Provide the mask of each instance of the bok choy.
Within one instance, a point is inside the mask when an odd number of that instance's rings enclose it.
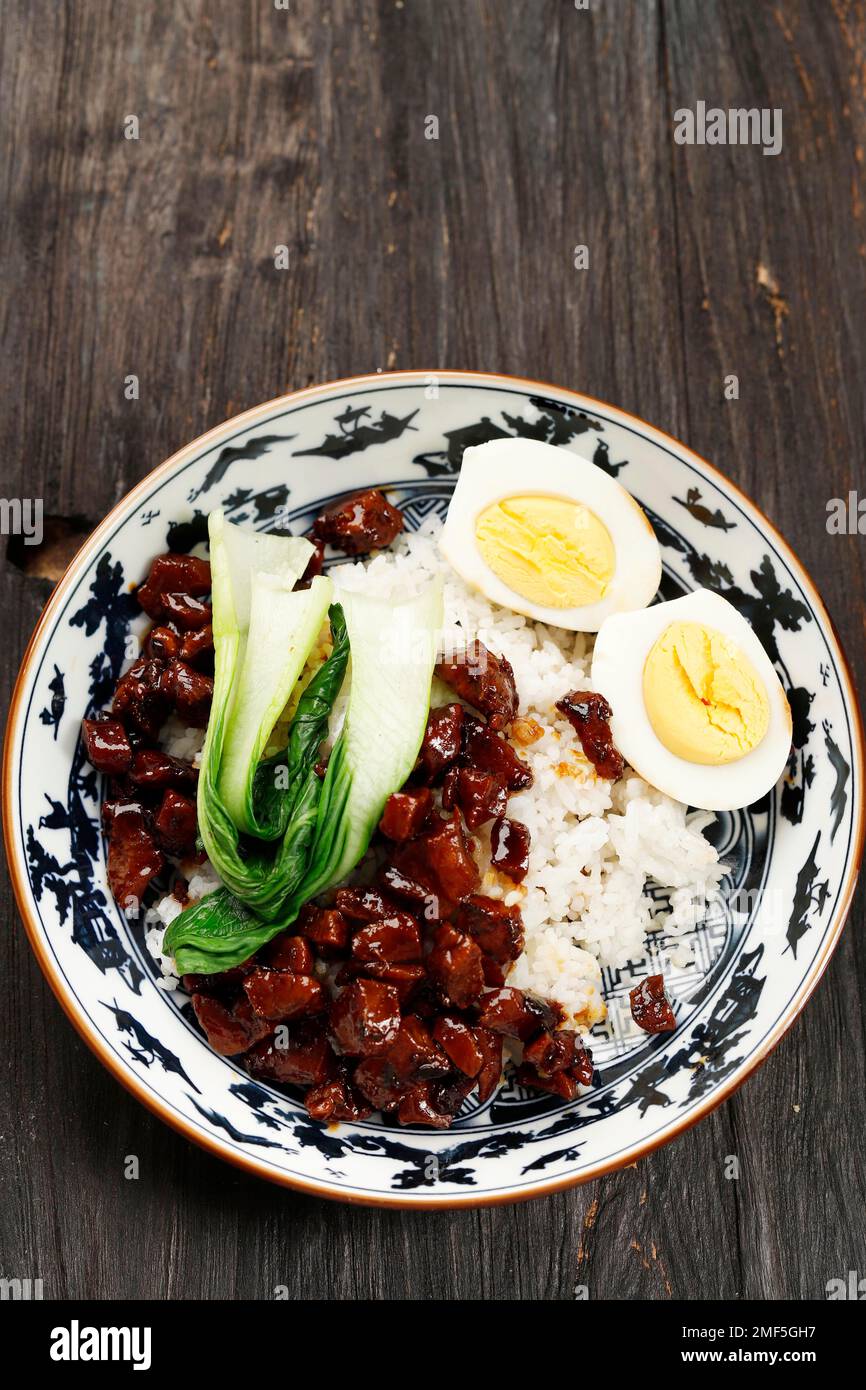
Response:
[[[240,963],[294,920],[304,903],[345,877],[366,851],[388,796],[402,785],[414,766],[426,725],[437,639],[442,622],[441,584],[433,583],[414,600],[392,605],[348,592],[330,610],[333,651],[306,686],[291,724],[285,752],[259,759],[279,711],[275,707],[287,690],[283,670],[293,669],[313,623],[313,608],[282,604],[293,620],[292,652],[278,676],[276,658],[264,658],[262,683],[255,683],[256,584],[251,582],[245,666],[249,673],[246,683],[236,675],[237,647],[222,691],[218,673],[199,789],[199,826],[208,854],[226,886],[187,909],[171,924],[163,944],[181,972],[217,973]],[[314,768],[351,651],[351,676],[345,721],[321,780]],[[238,760],[224,772],[230,739]]]
[[[292,692],[325,619],[332,590],[330,581],[317,576],[307,590],[293,589],[313,550],[306,540],[256,535],[227,523],[219,509],[209,516],[215,658],[214,692],[202,759],[197,802],[199,833],[210,860],[232,892],[259,914],[273,917],[296,884],[275,872],[280,860],[265,843],[285,836],[297,783],[289,785],[286,759],[259,767],[261,754]],[[330,661],[321,669],[304,708],[320,710],[323,689],[329,693],[328,709],[318,721],[318,743],[323,739],[329,709],[342,683],[348,658],[348,643],[337,641]],[[296,777],[302,777],[308,768],[297,760],[300,732],[310,724],[305,715],[292,742]],[[262,781],[269,773],[277,798],[262,790]],[[309,738],[299,744],[315,762],[316,749],[308,749]],[[251,839],[241,844],[242,831]]]
[[[349,705],[345,725],[328,765],[318,816],[315,837],[300,906],[346,876],[365,853],[389,795],[401,787],[414,767],[426,726],[437,644],[443,620],[441,583],[431,582],[417,599],[392,605],[355,594],[344,594],[342,601],[351,644],[352,666]]]

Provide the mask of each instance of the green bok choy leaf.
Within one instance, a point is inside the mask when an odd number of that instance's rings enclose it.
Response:
[[[305,688],[292,724],[285,760],[290,788],[287,801],[277,806],[270,774],[277,760],[266,760],[252,774],[252,809],[257,822],[273,827],[287,814],[285,832],[271,857],[238,846],[236,829],[204,767],[200,784],[199,815],[209,823],[205,847],[227,887],[203,899],[174,920],[163,944],[181,972],[217,973],[240,963],[294,920],[304,903],[345,877],[365,853],[389,795],[402,786],[414,766],[426,725],[437,640],[442,623],[441,585],[433,582],[418,598],[394,605],[347,592],[331,610],[334,653]],[[351,680],[346,720],[331,755],[323,782],[314,772],[316,757],[350,649]]]
[[[401,787],[413,769],[424,734],[429,709],[431,683],[443,613],[441,582],[433,581],[416,599],[391,605],[357,594],[341,596],[352,650],[351,684],[346,722],[328,766],[318,814],[316,832],[300,905],[345,877],[365,853],[389,795]]]
[[[232,892],[260,915],[272,917],[297,884],[276,873],[280,863],[264,842],[285,836],[298,783],[288,781],[287,765],[260,766],[260,757],[296,683],[325,618],[332,590],[331,582],[318,576],[305,591],[292,588],[314,550],[307,540],[256,535],[226,523],[219,508],[209,516],[215,658],[214,692],[203,753],[197,800],[199,833],[210,860]],[[323,690],[331,705],[342,681],[348,658],[348,644],[338,642],[334,657],[317,674],[315,686],[305,702],[305,711],[320,710]],[[306,774],[309,740],[300,737],[311,721],[306,712],[291,743],[296,779]],[[270,770],[274,796],[260,790]],[[327,713],[312,724],[324,736]],[[250,837],[250,844],[241,844],[241,832]]]

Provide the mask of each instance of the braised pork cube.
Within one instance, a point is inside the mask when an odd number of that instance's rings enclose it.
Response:
[[[149,739],[155,739],[170,710],[172,697],[164,682],[168,667],[159,659],[140,657],[121,677],[115,690],[112,711],[128,729],[137,730]]]
[[[438,1113],[452,1118],[457,1115],[466,1099],[477,1087],[477,1078],[463,1075],[453,1075],[445,1080],[430,1083],[429,1091],[431,1102]]]
[[[274,1021],[282,1021],[297,1017],[309,1017],[324,1011],[325,999],[322,986],[318,980],[308,975],[297,975],[273,969],[256,968],[243,980],[243,988],[257,1016]]]
[[[303,1086],[318,1086],[338,1073],[338,1064],[323,1025],[316,1020],[305,1020],[277,1030],[276,1035],[256,1044],[246,1055],[244,1063],[251,1075],[258,1079]],[[273,1032],[273,1023],[265,1025]]]
[[[146,656],[166,662],[181,655],[181,636],[175,629],[167,625],[157,625],[152,628],[145,639],[144,650]]]
[[[396,848],[391,857],[391,862],[382,872],[382,880],[386,888],[396,896],[409,902],[430,924],[450,915],[456,902],[478,886],[480,873],[472,853],[473,846],[464,833],[459,814],[455,811],[449,819],[436,818],[431,827],[419,837]]]
[[[458,929],[471,935],[483,952],[501,965],[517,959],[522,951],[524,944],[523,924],[520,909],[515,905],[508,906],[501,900],[478,894],[473,894],[464,899],[459,905],[455,919],[455,925]]]
[[[189,594],[178,594],[168,593],[162,596],[163,617],[183,632],[196,630],[212,622],[212,606]]]
[[[201,627],[183,634],[178,652],[174,653],[184,662],[191,663],[206,653],[213,651],[214,646],[212,625],[208,623]]]
[[[164,867],[165,859],[155,841],[147,814],[138,802],[106,802],[102,809],[108,837],[108,881],[113,895],[121,910],[131,917],[137,917],[145,891],[151,881]]]
[[[549,1076],[561,1071],[571,1070],[579,1066],[582,1068],[587,1054],[579,1035],[571,1030],[561,1029],[553,1033],[545,1031],[524,1046],[523,1061],[532,1066],[541,1076]],[[590,1059],[590,1080],[592,1075],[591,1058]]]
[[[389,546],[402,530],[404,523],[403,514],[391,504],[379,489],[368,489],[344,500],[318,516],[312,526],[312,536],[316,539],[328,543],[350,555],[358,555]]]
[[[664,980],[661,973],[647,977],[630,991],[630,1004],[632,1017],[637,1025],[645,1032],[654,1034],[676,1030],[676,1018],[670,1001],[665,991]]]
[[[449,1128],[451,1124],[451,1116],[444,1114],[437,1108],[434,1098],[435,1094],[429,1082],[418,1082],[408,1088],[399,1102],[397,1113],[398,1120],[401,1125],[421,1125],[443,1129]]]
[[[430,710],[420,752],[416,775],[420,780],[429,785],[437,784],[461,753],[461,736],[464,714],[464,707],[456,702]]]
[[[465,836],[459,815],[455,813],[447,820],[440,820],[436,826],[414,842],[424,856],[435,883],[443,897],[457,902],[477,887],[480,880],[480,873],[472,853],[473,845]]]
[[[244,1052],[273,1031],[273,1025],[258,1018],[254,1013],[247,999],[242,997],[233,1004],[223,1002],[209,994],[193,993],[192,1006],[196,1017],[214,1051],[221,1055],[232,1056]]]
[[[176,707],[178,715],[184,722],[193,727],[203,728],[207,726],[213,694],[214,681],[211,677],[195,669],[179,659],[174,659],[166,666],[163,687]]]
[[[382,1056],[370,1056],[361,1060],[355,1068],[353,1075],[353,1085],[376,1110],[387,1113],[396,1111],[406,1087],[397,1077],[389,1060]]]
[[[167,594],[183,594],[198,597],[208,594],[211,588],[211,575],[209,562],[193,556],[168,553],[154,558],[146,582],[137,589],[136,596],[141,607],[153,618],[161,618],[163,597]]]
[[[463,721],[460,760],[462,764],[490,774],[512,792],[523,790],[529,787],[533,780],[531,770],[517,755],[509,743],[475,716],[467,713]]]
[[[532,1037],[541,1029],[553,1031],[562,1020],[564,1013],[559,1005],[518,989],[506,986],[485,995],[481,1003],[480,1024],[492,1031],[524,1041]]]
[[[380,832],[390,840],[400,843],[411,839],[420,833],[432,809],[432,794],[428,786],[395,792],[388,798],[379,825]]]
[[[129,770],[130,781],[143,788],[194,788],[197,782],[198,771],[191,762],[173,757],[157,749],[142,748],[135,751]]]
[[[419,963],[374,961],[364,962],[349,960],[341,969],[336,977],[336,984],[341,986],[361,976],[375,979],[394,986],[398,993],[401,1009],[413,997],[419,985],[427,979],[425,967]]]
[[[165,788],[160,806],[153,819],[154,829],[159,842],[170,854],[179,855],[194,848],[197,834],[197,818],[195,801],[172,788]]]
[[[116,719],[82,719],[82,733],[88,760],[97,772],[118,777],[128,770],[132,762],[133,750],[126,731],[122,723]]]
[[[443,1000],[441,989],[427,972],[426,965],[422,965],[423,976],[410,992],[410,1006],[413,1013],[427,1020],[430,1027],[446,1006]],[[400,969],[408,970],[410,966],[390,967],[391,970]]]
[[[584,753],[594,767],[600,778],[616,780],[622,776],[624,767],[622,756],[614,745],[610,723],[613,711],[603,696],[595,692],[582,692],[572,691],[556,702],[556,707],[569,721],[577,733]]]
[[[312,975],[315,962],[314,954],[308,940],[301,936],[282,933],[265,946],[259,953],[259,961],[269,969],[290,971],[298,975]]]
[[[478,1026],[473,1029],[476,1042],[482,1054],[482,1065],[477,1077],[479,1103],[483,1104],[494,1094],[501,1080],[503,1064],[503,1037],[483,1026]]]
[[[485,985],[489,988],[498,988],[505,984],[506,972],[502,965],[492,957],[482,953],[482,963]]]
[[[421,938],[418,923],[407,913],[399,911],[378,922],[370,923],[356,931],[352,939],[351,948],[352,958],[359,962],[383,962],[387,963],[418,962],[421,957]]]
[[[195,993],[217,997],[223,999],[229,996],[233,999],[237,997],[239,988],[245,976],[255,966],[252,958],[245,963],[216,974],[187,974],[182,977],[183,988],[191,995]]]
[[[397,906],[396,900],[390,898],[374,887],[342,888],[337,890],[335,901],[336,908],[352,922],[371,922],[390,916]]]
[[[578,1051],[577,1059],[571,1070],[571,1074],[581,1085],[590,1086],[594,1083],[595,1071],[591,1051],[582,1045]]]
[[[548,1076],[542,1075],[529,1065],[524,1063],[517,1067],[516,1072],[517,1079],[520,1084],[554,1094],[568,1101],[575,1099],[578,1093],[578,1083],[575,1077],[568,1071],[561,1071]]]
[[[324,956],[332,956],[339,955],[347,949],[349,940],[349,925],[342,913],[337,909],[322,909],[309,904],[302,911],[297,925],[305,937],[313,943],[319,953]]]
[[[447,798],[459,807],[470,831],[475,831],[495,817],[503,818],[507,803],[507,792],[505,786],[491,774],[472,767],[462,767],[450,770],[446,778],[451,777],[451,771],[456,773]],[[443,804],[446,804],[446,798],[443,789]]]
[[[439,663],[435,673],[464,700],[484,715],[490,728],[496,730],[506,727],[517,715],[518,699],[512,666],[504,657],[496,657],[478,639],[467,643],[463,649],[449,654],[449,658]]]
[[[448,1075],[452,1069],[449,1058],[433,1039],[425,1023],[419,1017],[410,1015],[402,1019],[396,1036],[384,1054],[391,1065],[397,1078],[402,1081],[412,1081],[439,1078]]]
[[[484,979],[481,952],[478,946],[470,937],[446,924],[436,930],[433,948],[427,959],[427,969],[432,979],[438,984],[450,1003],[459,1008],[467,1008],[479,998],[484,987]]]
[[[441,801],[443,810],[451,812],[457,806],[457,788],[459,776],[462,769],[456,763],[448,769],[441,782]]]
[[[361,978],[345,987],[331,1006],[330,1013],[331,1032],[341,1052],[346,1055],[366,1057],[383,1052],[395,1037],[400,1025],[399,994],[393,986],[366,978]]]
[[[453,1014],[443,1014],[435,1021],[432,1036],[447,1055],[454,1066],[468,1077],[476,1077],[481,1069],[484,1057],[473,1030],[464,1020]]]
[[[491,830],[491,863],[493,867],[517,883],[522,882],[529,870],[529,854],[531,839],[529,829],[521,822],[508,818],[503,815],[496,820]]]
[[[415,872],[408,872],[401,866],[393,864],[384,867],[381,874],[383,884],[395,897],[409,904],[428,924],[437,922],[452,909],[449,904],[442,904],[432,882],[432,878],[423,863],[418,863],[414,856],[410,866]],[[424,877],[416,877],[415,873]]]
[[[311,1088],[304,1096],[304,1103],[311,1117],[322,1122],[344,1121],[349,1122],[362,1120],[372,1114],[372,1108],[346,1079],[336,1077]]]

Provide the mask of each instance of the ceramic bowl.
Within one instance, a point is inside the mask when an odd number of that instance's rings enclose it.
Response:
[[[822,602],[795,555],[756,508],[715,469],[664,433],[614,408],[564,389],[502,376],[444,372],[380,375],[337,382],[278,399],[231,420],[189,445],[139,483],[91,535],[54,592],[27,651],[13,698],[5,749],[3,800],[7,851],[21,914],[41,966],[72,1022],[107,1067],[156,1114],[193,1140],[253,1173],[324,1197],[394,1206],[452,1206],[511,1201],[555,1191],[634,1161],[679,1134],[731,1094],[777,1044],[813,991],[839,938],[851,900],[863,842],[863,739],[847,665]],[[326,1128],[310,1119],[297,1096],[257,1082],[208,1048],[184,996],[162,990],[139,923],[125,921],[108,891],[100,820],[101,782],[84,758],[80,718],[106,707],[142,619],[129,592],[157,553],[199,540],[206,511],[219,503],[235,522],[304,532],[322,506],[350,490],[386,485],[413,527],[446,508],[466,446],[515,435],[541,439],[591,460],[630,490],[648,514],[663,549],[663,598],[707,585],[738,607],[765,645],[788,694],[795,726],[788,774],[773,792],[745,810],[720,814],[708,833],[728,866],[721,899],[694,932],[694,965],[665,974],[679,1022],[675,1033],[613,1041],[599,1031],[592,1044],[601,1084],[571,1104],[523,1090],[510,1075],[495,1099],[467,1109],[451,1131],[412,1130],[376,1119]],[[643,961],[603,973],[610,1013],[628,1011],[628,990],[665,948],[662,940]]]

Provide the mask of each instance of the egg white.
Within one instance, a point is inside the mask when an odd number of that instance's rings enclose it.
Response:
[[[647,606],[656,594],[661,576],[660,548],[649,522],[638,504],[618,482],[593,463],[566,449],[528,439],[503,439],[466,449],[439,544],[443,554],[461,577],[490,600],[540,622],[574,631],[595,632],[610,615]],[[551,496],[583,504],[604,524],[615,550],[615,569],[604,597],[596,603],[566,608],[535,604],[511,588],[490,568],[479,551],[475,530],[478,516],[489,506],[514,495]]]
[[[652,786],[684,803],[700,809],[727,810],[748,806],[774,787],[784,771],[790,753],[792,729],[790,708],[777,674],[759,639],[736,608],[715,592],[701,588],[685,597],[656,605],[641,612],[616,615],[607,620],[596,639],[591,674],[593,688],[603,695],[612,708],[611,730],[615,744],[627,762]],[[764,684],[769,704],[769,726],[760,744],[742,758],[720,766],[697,764],[673,754],[656,735],[646,710],[643,695],[643,669],[653,645],[671,623],[680,621],[697,623],[722,633],[739,647]]]

